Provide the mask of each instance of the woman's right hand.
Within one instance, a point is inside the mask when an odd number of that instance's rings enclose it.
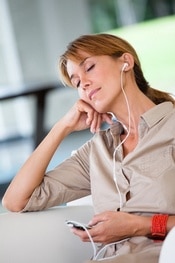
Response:
[[[109,124],[113,123],[112,122],[111,117],[109,114],[105,113],[99,113],[93,109],[91,105],[82,100],[78,100],[73,106],[62,119],[61,122],[63,122],[66,127],[70,129],[70,132],[83,130],[89,128],[92,133],[98,132],[102,123],[105,122]]]

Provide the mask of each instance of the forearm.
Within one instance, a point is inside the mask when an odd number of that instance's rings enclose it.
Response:
[[[19,211],[23,209],[28,201],[35,188],[42,182],[45,172],[50,161],[57,148],[63,139],[68,135],[70,131],[64,127],[62,122],[58,122],[51,130],[45,138],[28,159],[21,168],[17,174],[12,181],[5,194],[2,201],[4,206],[8,209],[12,211]]]
[[[149,236],[151,233],[151,229],[152,217],[140,216],[136,216],[137,218],[135,226],[136,227],[132,229],[134,229],[133,236]]]

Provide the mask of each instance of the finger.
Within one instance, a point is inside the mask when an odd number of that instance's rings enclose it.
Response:
[[[75,228],[73,228],[72,227],[71,232],[76,235],[84,242],[89,242],[90,241],[89,236],[86,231],[79,230]]]
[[[103,121],[106,122],[111,125],[113,123],[111,114],[104,113],[102,116]]]
[[[92,120],[93,122],[94,110],[90,109],[87,113],[86,125],[87,124],[89,126],[91,126]]]
[[[101,126],[103,121],[102,119],[102,115],[100,114],[98,114],[97,123],[96,128],[96,132],[100,131]]]
[[[109,212],[105,212],[98,214],[94,215],[94,216],[88,223],[88,225],[93,226],[103,222],[107,220],[108,220],[108,215],[107,217],[108,213]]]
[[[86,123],[87,126],[90,127],[90,131],[93,133],[98,132],[100,129],[102,122],[105,121],[111,124],[112,122],[110,118],[111,118],[111,115],[105,114],[102,118],[103,115],[94,110],[91,105],[90,105],[84,101],[83,100],[79,100],[78,104],[78,108],[79,112],[83,112],[87,114]],[[104,118],[104,121],[103,119]]]
[[[81,112],[83,112],[87,114],[86,123],[86,125],[90,126],[94,117],[94,114],[95,110],[88,104],[82,100],[79,100],[78,107],[79,112],[83,113]]]
[[[93,120],[92,120],[90,129],[92,133],[98,132],[100,129],[102,121],[101,114],[100,114],[96,112],[94,112]]]

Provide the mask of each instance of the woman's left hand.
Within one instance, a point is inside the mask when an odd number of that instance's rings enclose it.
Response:
[[[88,230],[94,242],[99,243],[107,244],[113,242],[114,242],[130,237],[142,235],[143,236],[150,234],[151,218],[149,217],[145,217],[127,213],[124,212],[108,211],[97,215],[95,215],[89,223],[90,226],[92,226],[92,229]],[[72,231],[74,234],[79,236],[81,240],[85,242],[89,242],[90,241],[86,231],[78,230],[74,228],[73,227]]]

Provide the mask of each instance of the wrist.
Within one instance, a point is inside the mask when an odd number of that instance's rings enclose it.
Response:
[[[145,216],[136,216],[137,218],[138,219],[134,220],[134,225],[132,229],[134,229],[133,237],[134,236],[148,236],[150,235],[151,221],[151,217]]]
[[[68,136],[73,130],[72,127],[67,124],[68,123],[63,120],[65,119],[62,119],[60,120],[56,123],[55,124],[52,129],[57,135],[60,135],[64,138]]]

